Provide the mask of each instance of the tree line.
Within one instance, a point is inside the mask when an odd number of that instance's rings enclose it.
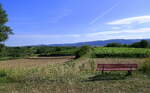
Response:
[[[146,40],[141,40],[141,41],[133,43],[134,44],[128,44],[114,43],[109,43],[104,47],[125,47],[138,48],[150,48],[150,43]]]
[[[22,57],[21,58],[25,57],[40,56],[70,56],[74,55],[74,54],[77,49],[78,48],[72,47],[57,47],[41,46],[34,46],[18,47],[11,47],[3,46],[3,48],[1,48],[0,57],[9,57],[14,58],[18,58]]]

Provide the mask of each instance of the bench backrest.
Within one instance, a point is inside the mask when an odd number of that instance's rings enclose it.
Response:
[[[100,70],[111,71],[115,70],[114,71],[118,70],[116,71],[121,71],[121,70],[125,71],[129,71],[136,70],[138,66],[137,64],[97,64],[97,70],[99,71]]]

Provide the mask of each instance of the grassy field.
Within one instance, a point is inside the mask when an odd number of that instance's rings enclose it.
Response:
[[[125,59],[125,57],[130,58],[128,57],[135,58],[139,58],[140,57],[141,58],[146,57],[150,57],[150,49],[148,48],[117,48],[103,47],[97,47],[99,48],[94,48],[94,51],[95,57],[116,57],[116,58],[120,57],[124,57]]]
[[[35,57],[23,59],[18,59],[10,60],[0,61],[0,68],[3,69],[17,69],[19,68],[24,69],[31,68],[35,67],[33,68],[38,67],[42,67],[47,66],[53,64],[63,64],[65,62],[69,61],[73,59],[73,56],[65,57],[66,56],[62,57]]]
[[[144,63],[148,68],[149,69],[145,68],[145,70],[149,72],[150,71],[149,67],[150,59],[148,58],[110,58],[93,58],[91,57],[93,53],[94,52],[89,52],[80,58],[76,59],[72,56],[47,57],[33,57],[24,59],[20,59],[8,60],[0,61],[0,93],[149,93],[150,91],[150,74],[144,73],[140,70],[142,67]],[[137,63],[139,67],[137,71],[134,71],[132,76],[127,76],[127,71],[116,71],[106,72],[102,75],[100,71],[96,71],[96,65],[99,63],[114,63],[112,64],[121,63]],[[95,48],[99,51],[95,51],[98,53],[102,52],[101,51],[101,48]],[[113,47],[108,49],[113,50]],[[146,51],[149,49],[146,49],[142,51]],[[124,52],[126,53],[125,49]],[[109,52],[106,53],[110,53],[110,50]],[[118,47],[117,50],[119,49]]]
[[[146,59],[128,58],[93,58],[95,59],[84,57],[76,60],[72,60],[72,57],[49,57],[51,58],[47,57],[44,58],[39,58],[21,59],[2,61],[0,63],[1,68],[0,71],[0,93],[149,93],[150,91],[150,80],[149,76],[145,74],[141,74],[139,71],[135,71],[132,76],[125,76],[127,72],[108,72],[101,76],[101,72],[98,72],[92,69],[95,69],[97,63],[137,63],[140,65]]]

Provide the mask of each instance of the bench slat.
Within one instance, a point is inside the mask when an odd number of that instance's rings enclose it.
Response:
[[[102,71],[100,70],[109,71],[132,71],[137,69],[135,68],[103,68],[105,69],[101,68],[97,68],[97,71]]]
[[[137,69],[138,65],[136,64],[98,64],[97,67],[97,71],[132,71]]]

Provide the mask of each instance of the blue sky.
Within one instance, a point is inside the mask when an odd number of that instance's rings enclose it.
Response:
[[[11,36],[5,43],[10,46],[32,45],[41,44],[47,44],[68,43],[99,40],[116,39],[142,39],[150,37],[150,8],[149,3],[150,5],[150,0],[0,0],[0,3],[2,3],[9,16],[9,21],[7,25],[11,26],[15,34]]]

